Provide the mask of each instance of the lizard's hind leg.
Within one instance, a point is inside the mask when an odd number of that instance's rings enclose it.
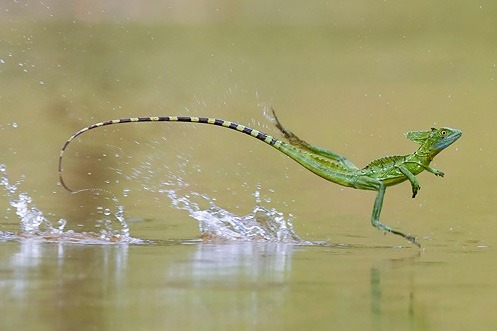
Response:
[[[385,184],[381,183],[378,188],[378,193],[374,204],[371,221],[373,226],[380,230],[392,233],[393,234],[398,235],[404,238],[413,244],[414,244],[421,248],[421,245],[417,242],[415,237],[401,232],[396,230],[389,226],[380,222],[380,215],[382,207],[384,195],[386,190]]]

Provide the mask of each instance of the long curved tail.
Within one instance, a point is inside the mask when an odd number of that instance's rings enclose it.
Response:
[[[97,123],[90,125],[81,129],[75,133],[65,142],[60,151],[58,167],[59,179],[60,182],[63,187],[70,192],[74,191],[69,188],[63,179],[62,173],[63,169],[63,156],[68,146],[75,138],[88,131],[97,128],[105,126],[117,124],[132,123],[157,122],[183,122],[209,124],[219,126],[238,131],[258,139],[278,149],[283,144],[287,145],[282,141],[262,132],[240,124],[233,122],[220,119],[204,117],[176,116],[161,116],[157,117],[139,117],[110,120]]]
[[[267,134],[246,126],[233,122],[220,119],[204,117],[176,116],[161,116],[157,117],[139,117],[110,120],[93,124],[81,129],[74,134],[65,142],[60,151],[58,169],[60,183],[64,188],[70,192],[75,192],[69,188],[63,179],[62,173],[63,169],[63,158],[65,151],[70,143],[78,136],[90,130],[109,125],[129,123],[160,122],[182,122],[206,124],[214,125],[231,129],[246,134],[259,140],[277,149],[320,177],[338,184],[349,187],[354,187],[354,179],[351,173],[355,169],[348,160],[329,151],[309,145],[304,149],[297,147],[275,138]]]

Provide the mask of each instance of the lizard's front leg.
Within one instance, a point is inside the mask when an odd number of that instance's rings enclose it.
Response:
[[[428,172],[432,173],[437,176],[443,177],[444,176],[444,172],[434,168],[430,167],[431,166],[422,165]]]
[[[437,176],[443,177],[444,176],[444,172],[440,170],[433,168],[428,165],[425,165],[419,162],[412,162],[412,161],[408,163],[410,163],[415,164],[423,168],[427,171]]]
[[[420,187],[419,183],[417,179],[407,168],[402,165],[398,166],[398,168],[402,173],[409,181],[411,183],[412,189],[412,198],[415,198],[416,195],[420,188]]]

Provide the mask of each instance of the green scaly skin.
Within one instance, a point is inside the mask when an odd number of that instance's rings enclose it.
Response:
[[[111,120],[90,125],[73,134],[64,144],[60,152],[58,169],[60,182],[63,187],[70,192],[75,192],[67,186],[62,176],[63,169],[62,162],[64,153],[70,142],[83,133],[99,127],[116,124],[154,122],[183,122],[215,125],[241,132],[260,140],[282,152],[315,174],[325,179],[340,185],[357,189],[377,191],[376,197],[371,218],[372,225],[380,230],[392,233],[403,237],[413,244],[420,246],[415,237],[396,230],[387,225],[380,222],[380,216],[386,187],[398,184],[407,180],[412,184],[412,197],[415,197],[420,188],[419,183],[415,176],[425,170],[437,176],[444,176],[443,172],[428,166],[435,156],[457,140],[463,133],[459,130],[445,127],[437,129],[433,128],[428,131],[413,131],[406,134],[407,138],[421,145],[414,153],[400,156],[389,156],[375,160],[362,169],[357,167],[345,157],[320,147],[314,146],[302,140],[282,126],[273,110],[275,124],[288,142],[282,141],[262,132],[237,123],[214,118],[181,116],[140,117]]]

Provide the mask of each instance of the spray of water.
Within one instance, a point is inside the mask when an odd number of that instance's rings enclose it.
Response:
[[[260,192],[262,188],[258,185],[254,194],[255,200],[255,206],[251,212],[246,215],[237,215],[216,205],[214,199],[202,194],[194,192],[180,195],[178,189],[170,189],[160,190],[159,192],[167,194],[170,199],[173,206],[178,209],[187,211],[191,217],[197,221],[202,238],[206,240],[229,240],[260,241],[286,243],[301,245],[306,245],[313,244],[300,238],[294,231],[291,218],[286,219],[283,213],[273,208],[265,208],[261,204]],[[200,199],[200,203],[196,201]]]
[[[122,206],[117,206],[117,212],[113,215],[120,225],[120,229],[113,229],[111,220],[102,222],[105,226],[98,232],[76,232],[72,230],[65,230],[67,220],[63,219],[59,219],[55,226],[33,202],[31,197],[25,192],[18,193],[18,188],[21,182],[20,180],[14,184],[10,183],[5,165],[0,165],[0,185],[5,190],[10,206],[14,208],[16,214],[19,219],[19,229],[16,233],[4,232],[0,232],[0,240],[11,240],[25,238],[33,240],[84,243],[89,244],[112,243],[128,243],[138,241],[129,236],[129,229],[123,215],[124,211]]]
[[[168,189],[152,190],[162,194],[166,194],[169,198],[173,207],[186,211],[198,224],[202,239],[210,241],[258,241],[295,244],[296,245],[311,245],[318,244],[303,240],[294,231],[291,216],[285,217],[284,213],[275,209],[262,206],[260,184],[254,193],[255,205],[251,212],[246,215],[237,215],[215,204],[215,200],[206,195],[194,192],[183,193],[188,186],[181,178],[172,176],[177,184],[165,183]],[[139,239],[132,238],[129,233],[129,228],[124,216],[124,208],[118,205],[117,198],[113,198],[118,210],[113,214],[109,209],[100,210],[101,215],[115,218],[97,221],[100,230],[93,232],[77,232],[73,230],[66,230],[67,220],[61,219],[55,222],[49,220],[33,202],[31,197],[25,192],[17,192],[21,181],[12,184],[9,180],[5,166],[0,164],[0,185],[4,190],[11,206],[19,219],[19,230],[14,233],[0,231],[0,240],[7,240],[26,239],[53,242],[66,242],[90,244],[129,243],[143,244],[149,242]],[[115,229],[116,219],[120,227]]]

